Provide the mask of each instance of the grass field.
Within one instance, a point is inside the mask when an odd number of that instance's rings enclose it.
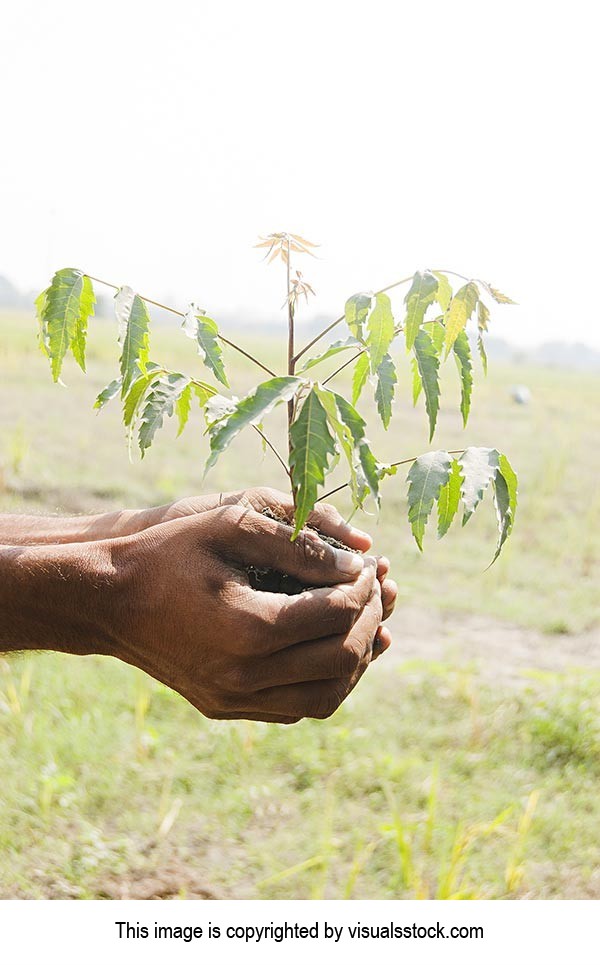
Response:
[[[202,897],[205,893],[233,897],[600,897],[600,679],[595,646],[600,619],[600,495],[595,445],[600,427],[600,389],[597,376],[493,364],[489,378],[476,383],[473,416],[464,435],[460,426],[457,373],[448,366],[435,446],[494,445],[506,451],[521,477],[516,529],[498,563],[487,573],[496,527],[492,503],[438,544],[433,529],[420,556],[405,521],[405,484],[401,476],[387,481],[382,516],[357,522],[374,533],[377,549],[390,556],[400,588],[399,609],[393,620],[397,654],[379,662],[331,721],[302,723],[292,728],[246,723],[224,724],[205,721],[178,696],[131,668],[109,660],[47,654],[3,660],[0,667],[0,897]],[[0,316],[0,508],[7,512],[83,512],[157,503],[202,490],[236,488],[263,483],[284,487],[285,478],[249,431],[202,484],[206,442],[200,417],[175,444],[169,426],[143,461],[129,462],[118,411],[92,412],[95,393],[115,375],[117,354],[112,325],[100,322],[91,341],[88,377],[69,367],[64,376],[68,388],[52,385],[46,363],[36,348],[32,318]],[[372,421],[374,451],[386,462],[428,450],[424,414],[411,408],[409,374],[401,370],[396,420],[387,435]],[[515,687],[489,672],[485,653],[499,658],[498,633],[507,625],[514,636],[565,656],[554,673],[530,645],[531,671]],[[450,652],[432,658],[425,638],[403,646],[403,612],[451,614],[456,630]],[[201,371],[190,342],[165,328],[157,330],[153,355],[177,368]],[[461,647],[461,622],[476,619],[483,628],[474,658]],[[254,378],[251,369],[231,359],[234,388],[247,388]],[[519,407],[510,400],[510,386],[518,382],[531,387],[532,405]],[[276,366],[280,361],[272,341],[248,338]]]

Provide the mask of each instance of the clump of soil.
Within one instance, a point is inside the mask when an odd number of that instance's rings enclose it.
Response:
[[[251,587],[257,590],[274,593],[283,593],[289,595],[295,595],[315,587],[305,585],[295,577],[272,568],[260,568],[250,564],[246,569]],[[322,533],[318,530],[311,527],[307,527],[317,533],[321,540],[337,548],[353,552],[357,552],[343,543]],[[277,513],[267,506],[261,513],[269,518],[289,525],[289,520],[283,515]]]

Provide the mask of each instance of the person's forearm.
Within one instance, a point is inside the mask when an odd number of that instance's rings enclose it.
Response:
[[[75,653],[110,653],[115,649],[109,622],[118,601],[118,589],[121,576],[115,557],[115,543],[99,541],[66,545],[19,547],[0,547],[0,652],[46,649]]]
[[[15,546],[72,543],[114,538],[133,534],[149,525],[148,518],[156,510],[124,510],[116,512],[95,515],[71,517],[59,517],[12,515],[6,514],[0,515],[0,545]]]

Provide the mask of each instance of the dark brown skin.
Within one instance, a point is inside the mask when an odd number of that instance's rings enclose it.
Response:
[[[181,501],[157,509],[62,521],[0,516],[0,650],[50,649],[68,652],[109,654],[139,667],[179,692],[206,716],[219,719],[252,719],[291,723],[306,717],[330,717],[357,683],[373,658],[391,644],[389,632],[379,624],[393,609],[397,588],[387,577],[388,561],[338,551],[307,530],[292,544],[289,526],[267,518],[259,511],[267,504],[289,516],[291,508],[286,495],[263,489]],[[274,565],[317,589],[292,596],[254,591],[249,587],[246,565]],[[346,525],[334,508],[321,504],[309,523],[361,552],[370,548],[370,537]]]

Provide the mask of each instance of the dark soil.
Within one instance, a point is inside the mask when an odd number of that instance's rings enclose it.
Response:
[[[295,595],[315,587],[305,585],[296,578],[273,568],[261,568],[251,565],[246,568],[251,588],[261,591],[291,595]],[[337,548],[353,552],[353,550],[345,544],[316,530],[312,530],[325,542]],[[266,516],[279,522],[289,524],[289,520],[267,507],[261,512]]]

